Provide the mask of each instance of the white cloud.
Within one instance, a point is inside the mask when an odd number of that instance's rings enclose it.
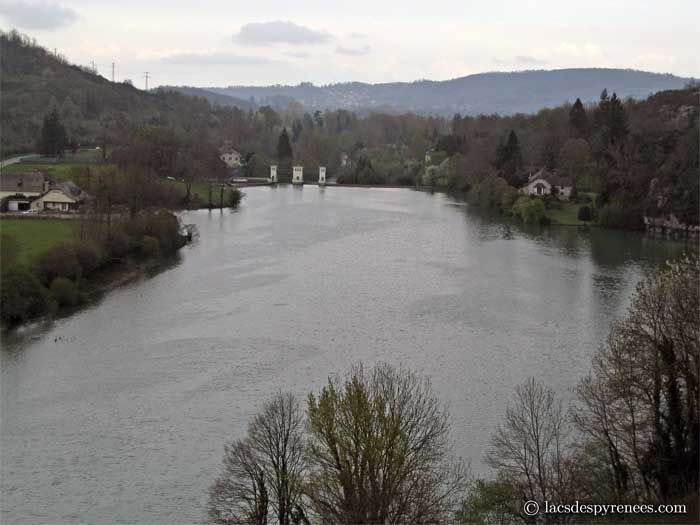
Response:
[[[289,21],[272,21],[274,22],[250,23],[242,26],[238,33],[233,36],[234,42],[246,45],[254,45],[263,46],[271,44],[284,43],[294,45],[316,44],[323,43],[330,41],[332,37],[329,33],[308,28]]]
[[[547,61],[528,55],[518,55],[508,58],[495,58],[491,61],[495,64],[500,65],[534,66],[547,64]]]
[[[47,0],[32,1],[20,0],[13,1],[3,1],[0,5],[0,15],[9,22],[10,25],[15,26],[21,29],[38,30],[52,30],[61,27],[73,24],[78,18],[78,14],[72,9],[55,2]]]
[[[371,50],[370,46],[367,45],[360,48],[348,48],[340,46],[336,47],[336,53],[343,55],[350,56],[361,56],[369,54]]]
[[[280,62],[263,57],[239,55],[234,53],[226,52],[221,52],[199,53],[187,52],[185,53],[178,53],[163,57],[159,60],[165,64],[178,65],[217,66],[244,66],[251,67],[275,64]]]

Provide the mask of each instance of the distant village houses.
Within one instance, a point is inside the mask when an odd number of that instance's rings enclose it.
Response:
[[[561,200],[568,200],[571,196],[573,189],[573,181],[568,177],[559,176],[556,172],[547,170],[543,168],[538,171],[528,175],[528,181],[527,185],[520,189],[521,193],[537,196],[543,196],[553,194],[557,195]]]

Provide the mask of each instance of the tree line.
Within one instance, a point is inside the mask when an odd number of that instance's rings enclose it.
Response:
[[[31,150],[40,137],[46,109],[57,112],[71,142],[120,148],[144,126],[170,130],[175,135],[192,137],[191,142],[217,148],[226,142],[243,154],[248,176],[268,177],[270,164],[279,164],[282,180],[293,162],[314,173],[322,164],[338,182],[384,184],[442,184],[456,192],[467,193],[481,206],[512,209],[512,190],[522,186],[531,171],[544,167],[572,180],[578,193],[594,195],[598,223],[611,226],[641,229],[643,216],[675,215],[682,223],[698,224],[698,196],[697,87],[660,92],[643,101],[623,100],[605,90],[596,104],[585,105],[579,100],[532,114],[439,117],[410,114],[370,113],[362,116],[346,110],[309,111],[295,101],[282,110],[264,106],[253,109],[213,106],[204,99],[165,90],[142,92],[130,86],[112,82],[68,64],[18,34],[0,34],[4,48],[2,121],[8,124],[3,140],[4,152]],[[54,72],[49,83],[43,74],[48,68]]]
[[[277,393],[250,422],[247,435],[226,445],[222,470],[210,490],[208,520],[214,524],[395,523],[535,524],[606,521],[589,515],[552,514],[528,515],[523,506],[526,501],[568,503],[685,504],[687,513],[670,517],[677,523],[693,523],[698,516],[700,424],[698,408],[700,372],[700,299],[700,261],[696,258],[684,257],[649,275],[639,283],[626,316],[614,322],[608,340],[593,357],[591,371],[576,387],[576,398],[568,409],[552,389],[531,378],[520,385],[494,433],[484,460],[493,468],[494,478],[473,478],[465,461],[453,455],[449,436],[450,418],[427,378],[382,362],[371,368],[358,364],[343,378],[334,377],[317,393],[310,393],[304,405],[293,394]]]

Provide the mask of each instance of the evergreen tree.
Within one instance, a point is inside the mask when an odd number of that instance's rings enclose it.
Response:
[[[304,128],[302,123],[300,119],[295,118],[292,124],[292,142],[297,143],[299,139]]]
[[[571,125],[576,131],[581,136],[585,135],[587,127],[587,117],[585,109],[580,99],[581,98],[577,98],[569,113],[569,120]]]
[[[617,96],[614,92],[612,98],[610,99],[609,114],[609,140],[611,144],[619,144],[625,139],[629,131],[627,120],[627,114],[624,106],[621,100]]]
[[[610,99],[607,94],[607,89],[601,93],[601,96],[596,115],[596,124],[602,137],[603,144],[606,148],[609,145],[620,145],[628,135],[627,114],[622,102],[614,92]]]
[[[58,110],[54,108],[49,114],[44,117],[42,126],[41,135],[38,144],[38,148],[43,155],[50,156],[61,156],[68,143],[67,133],[65,128],[60,121]]]
[[[277,158],[280,162],[284,160],[291,160],[293,156],[292,148],[289,137],[285,126],[278,139],[277,152]]]
[[[502,175],[510,185],[517,187],[523,182],[520,180],[519,173],[523,165],[522,157],[517,136],[513,130],[511,130],[505,145],[501,142],[498,147],[496,153],[496,167],[501,171]]]

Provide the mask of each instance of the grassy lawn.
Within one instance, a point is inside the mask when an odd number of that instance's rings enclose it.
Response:
[[[58,182],[64,182],[70,179],[68,172],[73,166],[84,166],[84,164],[75,164],[63,163],[59,164],[25,163],[24,162],[10,165],[2,168],[2,173],[8,173],[28,171],[40,171],[49,174]]]
[[[69,170],[74,167],[80,167],[101,162],[102,158],[102,153],[98,150],[80,150],[74,155],[69,152],[57,163],[45,162],[41,162],[39,158],[29,158],[20,163],[12,164],[2,168],[2,173],[8,173],[28,171],[41,171],[51,176],[58,182],[64,182],[70,179]]]
[[[10,235],[15,238],[19,246],[17,261],[21,264],[27,265],[31,263],[50,247],[61,242],[70,240],[73,236],[74,221],[54,219],[0,219],[0,232],[1,236]]]
[[[547,215],[553,222],[564,225],[578,225],[591,224],[591,221],[580,221],[578,218],[578,212],[581,206],[588,206],[594,209],[595,196],[594,192],[588,195],[591,196],[592,202],[588,203],[579,203],[566,201],[562,201],[558,207],[547,209]]]
[[[567,203],[562,204],[561,208],[552,208],[547,210],[547,215],[555,223],[566,225],[581,225],[585,223],[578,220],[578,212],[580,205],[577,203]]]

